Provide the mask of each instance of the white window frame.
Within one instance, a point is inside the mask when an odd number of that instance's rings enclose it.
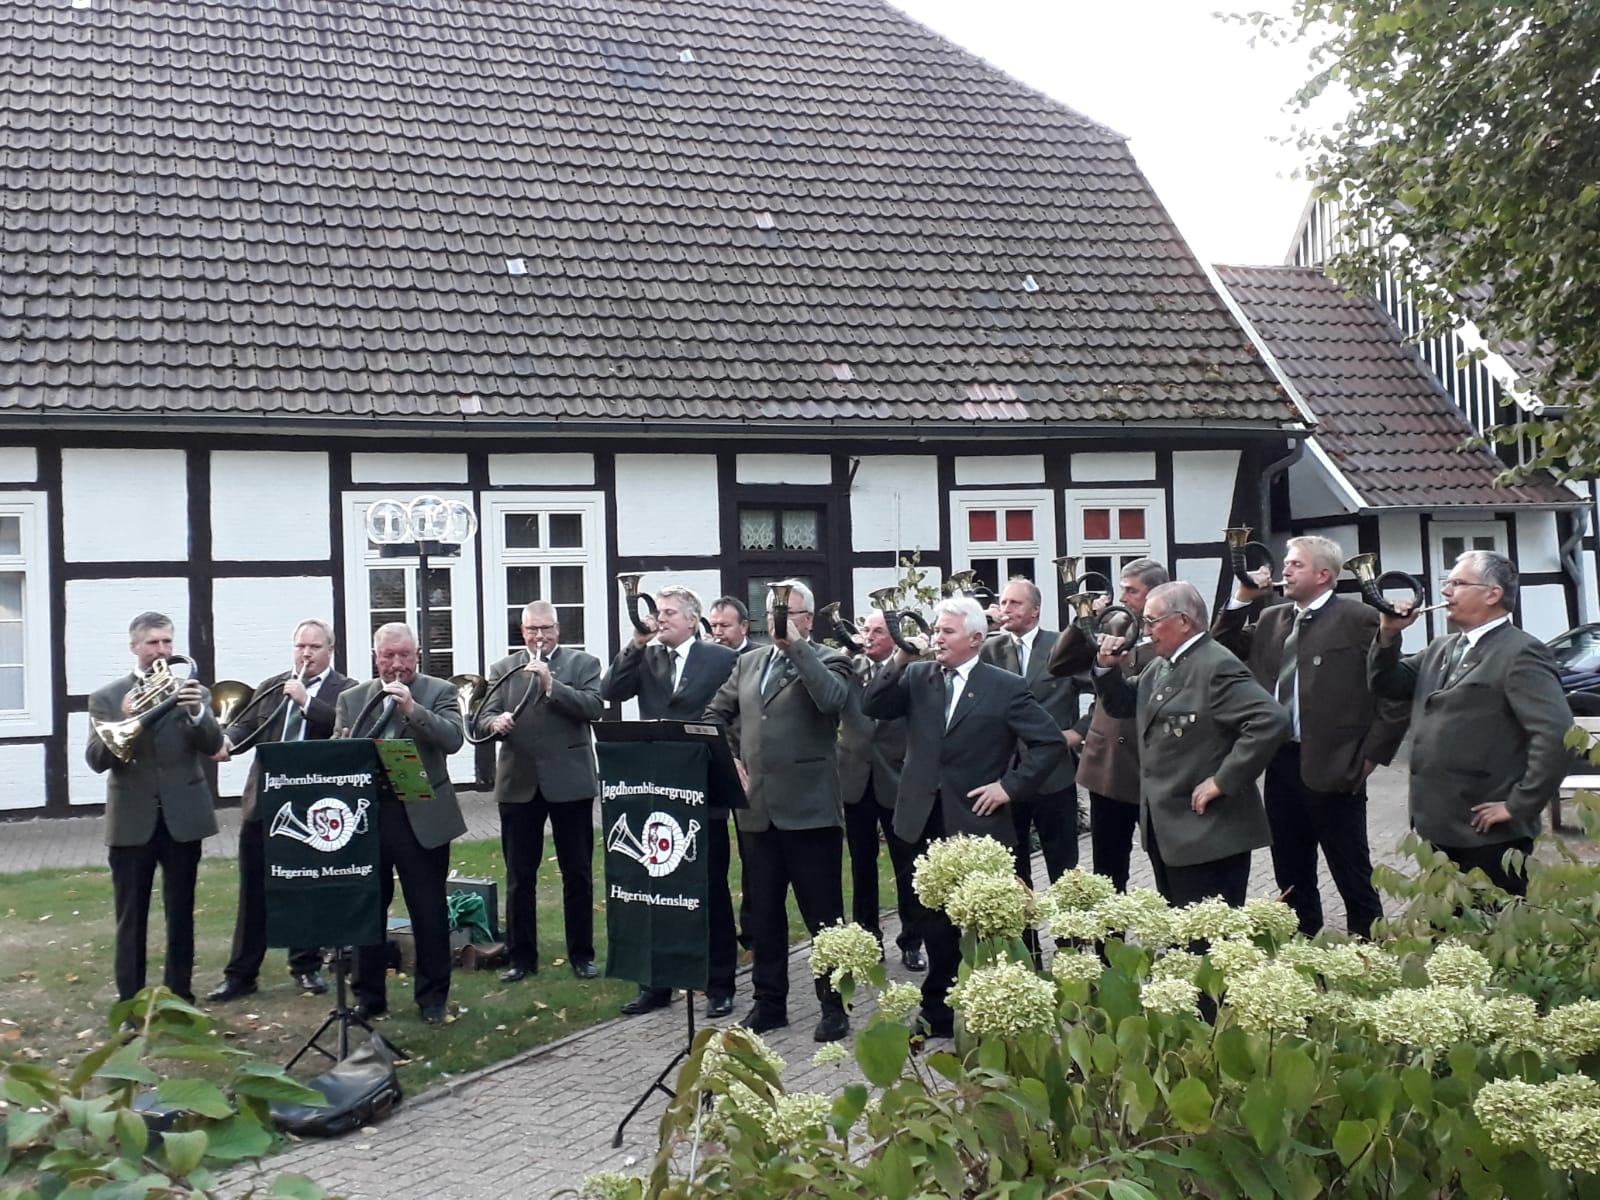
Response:
[[[23,650],[24,684],[23,708],[0,710],[0,737],[50,736],[53,732],[51,611],[49,601],[48,496],[40,491],[0,492],[0,516],[18,516],[20,531],[20,554],[0,557],[0,571],[23,571]]]
[[[1159,488],[1119,489],[1073,489],[1065,492],[1068,554],[1083,556],[1109,556],[1115,558],[1131,555],[1147,556],[1165,564],[1170,553],[1166,517],[1166,493]],[[1127,508],[1142,507],[1146,514],[1146,537],[1141,542],[1117,537],[1091,543],[1085,541],[1082,531],[1084,511],[1090,508]]]
[[[1057,628],[1058,609],[1057,590],[1053,585],[1056,573],[1052,562],[1057,544],[1055,495],[1049,489],[989,489],[951,492],[951,572],[967,568],[974,557],[1005,559],[1031,556],[1034,560],[1034,578],[1042,593],[1040,624],[1047,628]],[[995,542],[973,543],[969,535],[969,512],[990,509],[1002,512],[1007,509],[1030,509],[1034,512],[1033,538],[1026,541],[1012,541],[1001,538]],[[997,596],[1006,580],[982,580],[994,588]],[[997,534],[1004,534],[1003,515],[997,521]]]
[[[366,572],[372,568],[417,566],[416,557],[379,558],[375,550],[369,553],[366,532],[366,512],[372,503],[383,498],[406,500],[425,494],[472,504],[475,496],[469,491],[425,488],[348,491],[341,496],[344,520],[345,660],[348,673],[358,681],[371,678],[369,591]],[[429,569],[448,569],[451,579],[452,649],[456,672],[476,669],[472,661],[481,647],[477,578],[478,535],[463,546],[460,555],[430,557]],[[437,673],[430,664],[429,674]]]
[[[606,506],[604,493],[597,490],[571,491],[499,491],[482,496],[479,537],[485,543],[483,652],[486,667],[506,654],[497,637],[499,615],[517,602],[506,593],[505,566],[541,565],[580,565],[584,567],[585,607],[585,642],[565,644],[606,661],[615,589],[606,581]],[[582,523],[582,547],[575,548],[527,550],[507,548],[504,543],[504,518],[507,514],[551,511],[578,512]]]

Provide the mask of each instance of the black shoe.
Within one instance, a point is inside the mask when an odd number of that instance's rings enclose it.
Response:
[[[207,994],[206,999],[213,1003],[226,1003],[258,992],[258,984],[254,981],[246,981],[229,976],[219,986]]]
[[[738,1024],[753,1033],[759,1034],[787,1026],[789,1024],[786,1014],[757,1004],[746,1015]]]
[[[326,982],[318,971],[314,970],[303,973],[295,973],[293,977],[296,987],[303,993],[318,995],[326,994],[329,989]]]
[[[953,1016],[931,1017],[924,1010],[918,1014],[913,1023],[913,1034],[925,1038],[940,1038],[945,1039],[954,1038]]]
[[[715,993],[707,993],[704,1013],[707,1019],[714,1019],[726,1016],[732,1013],[734,1006],[734,998],[732,993],[723,994]]]
[[[446,1022],[446,1011],[443,1005],[434,1005],[436,1006],[419,1007],[419,1015],[422,1022],[428,1025],[440,1025]]]
[[[353,1011],[356,1017],[364,1021],[371,1021],[384,1018],[389,1014],[386,1002],[380,1002],[374,1003],[362,1001],[357,1003]]]
[[[642,987],[636,997],[623,1005],[620,1010],[623,1015],[640,1015],[671,1004],[672,994],[671,989],[658,989]]]
[[[906,969],[916,972],[922,972],[927,970],[928,964],[924,950],[919,947],[903,948],[900,956],[902,964]]]
[[[519,982],[534,973],[528,969],[520,966],[512,966],[498,974],[498,978],[501,983],[510,984]]]
[[[850,1034],[850,1025],[848,1017],[844,1010],[825,1010],[814,1032],[813,1039],[817,1042],[833,1042],[841,1040]]]
[[[600,971],[592,961],[573,961],[571,965],[572,974],[579,980],[591,980],[599,977]]]

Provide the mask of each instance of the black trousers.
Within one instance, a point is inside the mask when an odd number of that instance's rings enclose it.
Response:
[[[837,827],[791,830],[772,828],[759,832],[740,831],[739,835],[754,957],[751,979],[755,1005],[766,1011],[786,1016],[789,984],[786,900],[791,887],[804,924],[813,935],[824,926],[843,921],[842,873],[843,831]]]
[[[265,834],[262,821],[247,818],[241,822],[239,834],[239,882],[236,918],[229,961],[224,970],[225,977],[244,983],[255,983],[266,954],[265,855]],[[319,947],[289,949],[288,967],[292,976],[315,972],[321,965],[322,956]]]
[[[449,842],[430,849],[418,843],[401,801],[385,798],[378,803],[379,869],[383,913],[387,916],[398,875],[412,927],[416,951],[415,1000],[420,1009],[442,1007],[448,999],[451,965],[446,890],[450,853]],[[387,943],[357,949],[354,989],[357,1000],[368,1007],[386,1008]]]
[[[1212,897],[1220,897],[1231,905],[1242,906],[1247,898],[1251,856],[1248,851],[1201,863],[1183,866],[1167,865],[1161,855],[1153,826],[1149,832],[1146,848],[1151,861],[1157,889],[1172,906],[1177,907]]]
[[[1092,868],[1095,873],[1111,878],[1120,892],[1126,892],[1129,878],[1132,848],[1139,825],[1140,804],[1123,802],[1102,794],[1090,792],[1090,805]]]
[[[898,837],[892,829],[893,810],[877,804],[871,781],[859,801],[845,806],[845,835],[849,852],[852,884],[852,921],[875,934],[882,943],[878,861],[880,830],[893,868],[900,925],[897,945],[903,951],[920,949],[922,942],[919,926],[922,918],[922,907],[912,886],[915,855],[912,846]]]
[[[536,880],[544,852],[544,829],[548,818],[562,884],[564,925],[568,960],[572,963],[590,963],[595,959],[594,938],[593,858],[594,834],[592,799],[552,804],[539,791],[526,803],[499,803],[502,850],[507,879],[506,940],[510,964],[528,971],[539,969]]]
[[[1507,841],[1472,847],[1435,846],[1437,850],[1443,852],[1465,872],[1475,867],[1483,870],[1492,882],[1511,895],[1521,897],[1527,893],[1527,878],[1524,870],[1509,871],[1502,864],[1502,858],[1508,851],[1516,850],[1530,856],[1533,849],[1533,838],[1519,838]]]
[[[708,997],[732,997],[735,991],[735,979],[740,941],[749,941],[751,925],[750,908],[750,868],[741,844],[741,858],[745,881],[740,910],[742,933],[735,928],[734,913],[728,881],[731,862],[732,844],[729,833],[729,817],[708,816],[704,831],[707,860],[708,978],[706,990]],[[671,988],[641,988],[641,992],[655,995],[664,1002],[671,996]]]
[[[1076,787],[1056,792],[1042,793],[1028,800],[1012,800],[1009,805],[1015,833],[1014,858],[1018,877],[1032,889],[1034,885],[1030,847],[1030,830],[1036,828],[1046,865],[1048,880],[1052,883],[1068,870],[1077,867],[1079,860]]]
[[[1316,791],[1306,785],[1302,776],[1300,742],[1284,742],[1265,771],[1264,802],[1272,836],[1271,855],[1278,888],[1289,892],[1286,902],[1297,912],[1300,932],[1313,937],[1324,925],[1317,870],[1318,850],[1325,856],[1332,879],[1345,904],[1349,932],[1369,938],[1373,923],[1382,917],[1382,905],[1373,883],[1367,826],[1367,796],[1364,786],[1354,793]]]
[[[163,985],[181,997],[193,1001],[192,979],[194,962],[194,903],[201,842],[181,842],[172,838],[159,811],[151,839],[142,845],[108,847],[108,859],[112,877],[115,924],[114,972],[120,1001],[130,999],[146,986],[148,917],[155,872],[159,865],[162,876],[162,897],[166,935]]]

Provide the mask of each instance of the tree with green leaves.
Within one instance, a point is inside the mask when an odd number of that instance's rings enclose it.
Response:
[[[1436,330],[1469,315],[1492,347],[1521,346],[1533,369],[1520,382],[1547,407],[1565,409],[1565,419],[1533,422],[1542,464],[1582,477],[1600,474],[1600,189],[1600,4],[1593,0],[1295,0],[1295,35],[1312,43],[1314,76],[1297,98],[1303,108],[1342,88],[1354,96],[1348,117],[1328,131],[1304,134],[1311,177],[1323,195],[1338,196],[1348,232],[1368,248],[1343,254],[1332,267],[1351,286],[1367,286],[1385,269],[1398,269]],[[1260,14],[1255,20],[1270,33],[1282,34],[1284,26]]]

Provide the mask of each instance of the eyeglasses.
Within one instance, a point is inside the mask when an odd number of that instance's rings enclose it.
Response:
[[[559,627],[553,624],[529,625],[525,624],[521,626],[524,633],[548,633],[553,632]]]
[[[1148,629],[1171,617],[1182,615],[1178,613],[1167,613],[1157,616],[1144,616],[1140,618],[1140,623],[1143,628]]]
[[[1457,580],[1446,578],[1439,581],[1438,585],[1441,591],[1451,591],[1467,587],[1492,588],[1500,585],[1485,582]]]

